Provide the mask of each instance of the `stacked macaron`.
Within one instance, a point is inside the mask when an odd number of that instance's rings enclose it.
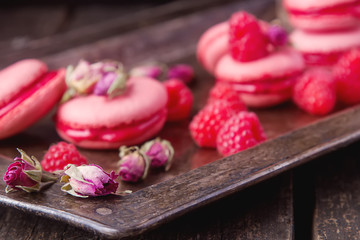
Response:
[[[290,40],[296,49],[301,52],[307,64],[312,66],[317,65],[333,65],[342,54],[352,48],[360,46],[360,28],[359,26],[360,0],[323,0],[319,1],[305,0],[300,1],[296,0],[284,0],[283,4],[288,13],[290,23],[296,28],[291,35]]]
[[[286,34],[283,29],[278,26],[271,26],[266,23],[258,21],[255,17],[245,12],[239,12],[232,15],[229,21],[218,24],[207,30],[201,37],[198,44],[197,53],[197,57],[202,64],[210,73],[214,74],[218,82],[229,85],[237,91],[247,106],[254,107],[269,107],[286,101],[291,98],[294,81],[295,77],[304,69],[304,63],[302,57],[298,52],[286,45]]]

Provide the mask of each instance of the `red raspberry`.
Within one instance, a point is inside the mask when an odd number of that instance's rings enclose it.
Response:
[[[294,87],[293,95],[293,99],[297,106],[307,112],[311,114],[318,115],[324,115],[332,111],[335,105],[336,101],[336,95],[335,82],[331,73],[327,70],[323,68],[315,68],[309,70],[299,77]]]
[[[266,136],[262,127],[255,113],[249,112],[241,112],[228,119],[220,130],[217,137],[217,149],[222,155],[227,156],[233,154],[251,147],[257,144],[266,140]]]
[[[238,112],[237,110],[232,108],[230,104],[227,101],[219,100],[212,103],[207,104],[202,110],[198,112],[198,114],[194,117],[189,126],[190,132],[194,140],[198,146],[203,147],[211,147],[216,148],[216,140],[217,134],[220,128],[225,122],[229,118]]]
[[[237,109],[239,111],[247,111],[247,107],[246,106],[241,99],[241,98],[237,92],[227,84],[221,83],[219,82],[215,84],[215,85],[210,91],[208,102],[209,103],[219,100],[224,100],[230,103],[231,104],[233,109]]]
[[[244,62],[252,61],[263,57],[268,54],[268,46],[269,42],[266,36],[262,31],[260,26],[256,18],[252,15],[243,11],[241,11],[232,15],[229,21],[229,44],[231,56],[236,60]]]
[[[66,165],[70,164],[74,164],[78,166],[85,164],[87,164],[87,162],[86,158],[79,153],[76,148],[73,144],[69,144],[65,142],[58,142],[57,144],[50,146],[43,159],[41,162],[41,164],[44,170],[52,172],[58,170],[63,170]]]
[[[181,81],[177,79],[169,79],[171,80],[164,81],[164,85],[168,93],[168,101],[167,106],[168,110],[167,121],[176,121],[186,119],[190,114],[192,108],[193,102],[193,95],[190,89]]]
[[[334,67],[333,71],[336,84],[337,95],[339,100],[347,104],[353,104],[360,103],[360,49],[353,49],[342,56]]]

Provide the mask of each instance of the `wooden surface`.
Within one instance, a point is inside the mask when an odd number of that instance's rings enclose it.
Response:
[[[151,4],[145,1],[135,5],[92,5],[85,7],[69,5],[53,5],[30,7],[10,7],[2,9],[4,19],[12,19],[11,24],[0,24],[4,34],[0,36],[0,65],[4,66],[15,60],[27,57],[40,57],[52,67],[58,67],[77,62],[79,58],[94,60],[105,57],[123,60],[129,67],[145,60],[154,59],[169,63],[181,61],[194,64],[201,80],[191,86],[196,92],[196,100],[195,113],[204,103],[210,84],[202,85],[205,80],[214,81],[201,68],[197,63],[194,54],[197,39],[206,28],[228,18],[229,14],[238,9],[245,9],[267,20],[273,19],[275,7],[273,1],[219,1],[213,0],[203,8],[204,1],[180,3],[175,1]],[[358,205],[359,191],[354,191],[358,186],[356,156],[360,155],[356,143],[336,153],[327,155],[321,159],[239,192],[233,191],[232,195],[190,212],[161,226],[132,239],[293,239],[354,239],[358,237]],[[99,235],[60,222],[9,208],[0,207],[0,239],[100,239]],[[289,105],[267,111],[258,111],[269,136],[273,138],[318,119],[302,113]],[[14,145],[21,143],[38,154],[42,153],[50,141],[59,140],[48,118],[16,137],[0,142],[0,153],[9,156],[16,155]],[[187,160],[186,167],[179,163],[170,174],[170,178],[219,158],[214,152],[195,148],[189,152],[195,156]],[[302,139],[321,139],[326,143],[337,130],[328,133],[324,128],[323,136],[317,135],[317,129],[308,132],[306,136],[300,135]],[[167,175],[160,174],[139,186],[130,186],[136,190],[166,179]],[[183,126],[171,125],[166,127],[175,132],[180,132]],[[96,158],[104,153],[85,152],[89,157]],[[23,21],[32,21],[32,29],[23,27]],[[280,117],[290,117],[284,125]],[[146,45],[141,45],[142,39],[147,36]],[[188,139],[178,143],[179,146],[188,143]],[[217,178],[207,181],[213,185]],[[347,118],[338,124],[347,124]],[[180,153],[183,157],[189,153]],[[106,153],[113,156],[117,153]]]

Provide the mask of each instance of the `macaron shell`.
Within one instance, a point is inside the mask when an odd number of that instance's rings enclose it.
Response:
[[[295,27],[308,31],[324,31],[337,30],[348,29],[359,25],[359,19],[351,14],[324,15],[326,14],[316,15],[294,15],[290,13],[289,18],[290,23]]]
[[[294,47],[298,50],[302,52],[311,53],[327,53],[334,52],[345,51],[351,48],[360,46],[360,27],[351,30],[332,32],[326,32],[322,33],[316,32],[307,32],[299,30],[295,30],[290,36],[290,40]]]
[[[311,10],[324,8],[331,7],[342,4],[354,3],[358,1],[359,0],[315,0],[317,1],[311,0],[283,0],[284,6],[289,9],[307,11]]]
[[[30,86],[41,76],[48,71],[46,64],[38,60],[34,59],[26,59],[17,62],[4,69],[0,71],[0,107],[5,105],[13,98],[17,95],[24,89]]]
[[[55,77],[48,82],[33,94],[19,104],[9,112],[3,116],[0,120],[0,139],[8,137],[20,132],[28,127],[34,123],[49,112],[54,106],[58,102],[66,88],[64,79],[65,75],[65,69],[60,69]],[[20,74],[24,74],[22,71]]]
[[[57,120],[73,128],[110,128],[115,127],[121,124],[127,124],[147,118],[165,107],[167,103],[167,94],[166,90],[162,84],[154,79],[142,77],[135,77],[128,80],[126,92],[122,95],[112,99],[102,96],[91,95],[75,98],[59,106],[57,113]]]
[[[198,44],[197,49],[197,56],[199,60],[203,65],[210,73],[213,73],[216,64],[221,57],[227,53],[228,49],[228,36],[229,26],[227,22],[223,22],[213,26],[206,31],[201,37]]]
[[[301,55],[293,49],[286,47],[274,52],[263,58],[254,61],[246,62],[240,62],[235,60],[228,54],[222,57],[216,67],[215,72],[215,76],[223,81],[236,82],[267,81],[267,80],[291,75],[304,69],[304,62]]]

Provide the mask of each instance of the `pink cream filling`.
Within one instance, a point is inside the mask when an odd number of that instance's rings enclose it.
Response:
[[[6,114],[15,108],[25,100],[45,85],[52,79],[57,75],[57,71],[51,71],[44,74],[36,80],[34,84],[20,91],[19,94],[15,95],[9,102],[2,106],[0,106],[0,117],[4,116]]]
[[[161,121],[165,120],[167,112],[166,109],[163,109],[146,119],[139,121],[134,122],[130,124],[122,124],[118,126],[111,128],[78,128],[73,128],[57,119],[56,124],[57,129],[58,129],[71,138],[75,141],[78,142],[85,140],[97,140],[109,142],[117,142],[141,136],[144,132],[149,131]]]
[[[307,11],[303,10],[288,9],[291,14],[300,16],[303,15],[342,15],[352,13],[352,14],[360,17],[359,7],[360,1],[355,2],[339,4],[338,5],[329,7],[316,9]]]
[[[220,79],[217,80],[220,82],[226,83],[231,85],[233,89],[234,89],[238,92],[242,93],[263,94],[267,94],[284,92],[291,91],[294,84],[296,80],[298,74],[293,74],[293,75],[277,79],[265,80],[259,81],[253,82],[255,81],[249,82],[235,82],[223,81]]]

